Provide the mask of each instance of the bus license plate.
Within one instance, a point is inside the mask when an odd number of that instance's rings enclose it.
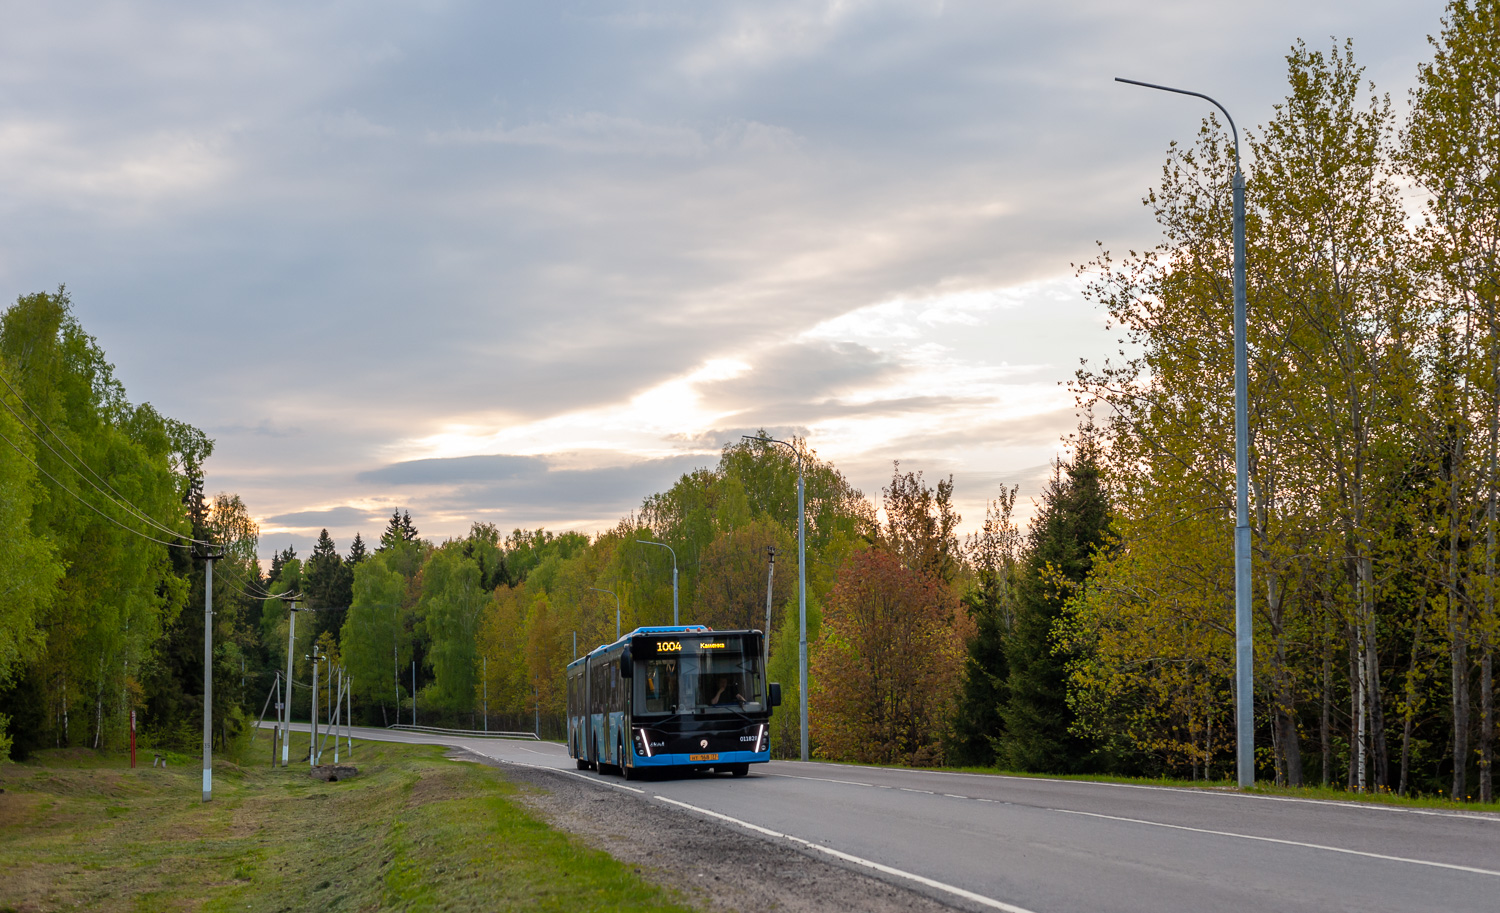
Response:
[[[690,755],[690,762],[711,761],[715,761],[719,759],[719,755],[716,753],[714,754],[696,754]]]

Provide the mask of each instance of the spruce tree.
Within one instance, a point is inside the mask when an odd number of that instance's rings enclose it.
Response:
[[[403,541],[415,541],[418,537],[418,531],[412,521],[409,511],[403,511],[400,527],[400,531]]]
[[[948,749],[950,762],[963,766],[992,766],[996,760],[995,745],[1004,735],[1004,722],[1001,712],[1009,697],[1008,679],[1009,671],[1005,649],[1006,633],[998,606],[988,603],[982,591],[973,591],[965,597],[964,604],[976,624],[976,633],[967,646],[968,653],[964,665],[962,689],[954,719],[952,740]]]
[[[1053,631],[1067,601],[1089,575],[1095,552],[1107,543],[1111,511],[1100,475],[1097,447],[1090,426],[1084,426],[1072,461],[1058,462],[1030,529],[1027,558],[1018,582],[1015,625],[1006,645],[1009,697],[1001,713],[1005,730],[998,753],[1000,762],[1010,769],[1058,773],[1086,773],[1096,767],[1095,744],[1070,732],[1075,716],[1066,701],[1066,669],[1070,656],[1055,649]]]
[[[352,569],[368,557],[368,551],[362,539],[361,534],[357,532],[355,537],[351,545],[351,549],[345,560],[346,565]]]
[[[961,765],[992,766],[996,761],[996,745],[1004,733],[1003,707],[1008,701],[1009,666],[1005,651],[1015,612],[1015,582],[1020,558],[1021,534],[1012,516],[1019,487],[1002,487],[1000,495],[988,505],[983,529],[967,538],[965,548],[976,575],[973,589],[964,597],[964,604],[975,624],[975,633],[968,643],[960,697],[955,712],[948,750],[950,761]]]
[[[401,514],[400,510],[395,510],[386,528],[381,535],[376,551],[381,552],[393,547],[404,540]]]
[[[308,606],[318,609],[347,608],[350,596],[344,593],[343,579],[345,575],[343,561],[337,550],[334,542],[325,527],[321,532],[314,549],[304,569],[303,590],[308,598]],[[329,611],[317,613],[314,630],[316,636],[330,630],[336,635],[342,621],[342,613]]]
[[[294,547],[290,545],[287,548],[273,555],[272,563],[268,580],[272,582],[276,581],[280,576],[282,569],[286,566],[287,562],[296,558],[296,552]]]

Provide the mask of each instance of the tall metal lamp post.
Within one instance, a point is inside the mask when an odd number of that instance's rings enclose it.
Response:
[[[614,591],[595,587],[591,587],[589,589],[595,591],[611,595],[615,599],[616,611],[616,627],[617,641],[621,633],[621,619],[618,595]],[[674,554],[674,588],[675,586],[675,552]],[[675,588],[674,590],[674,617],[675,615]]]
[[[678,572],[675,552],[669,544],[647,540],[634,540],[638,543],[656,545],[667,549],[672,554],[673,570],[673,626],[679,625],[678,604]]]
[[[1234,254],[1233,277],[1234,313],[1236,514],[1234,549],[1235,582],[1237,769],[1239,785],[1243,788],[1254,784],[1253,653],[1251,600],[1252,570],[1251,540],[1248,513],[1248,380],[1246,330],[1244,183],[1237,129],[1232,118],[1222,104],[1206,94],[1117,77],[1118,82],[1204,99],[1214,105],[1229,121],[1235,145],[1235,168],[1233,176],[1233,238]]]
[[[791,443],[766,437],[742,435],[743,440],[755,442],[778,444],[790,450],[797,461],[798,471],[798,559],[799,581],[799,690],[800,712],[800,759],[806,762],[809,758],[808,688],[808,661],[806,607],[805,542],[805,486],[803,454]]]

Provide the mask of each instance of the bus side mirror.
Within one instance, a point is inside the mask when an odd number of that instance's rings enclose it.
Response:
[[[630,679],[633,677],[633,660],[631,648],[627,647],[621,652],[620,669],[620,674],[623,679]]]
[[[769,706],[774,708],[780,706],[782,702],[781,689],[780,683],[769,683]]]

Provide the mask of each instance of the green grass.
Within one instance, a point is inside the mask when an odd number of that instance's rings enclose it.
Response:
[[[1033,779],[1122,784],[1236,792],[1249,794],[1344,802],[1359,802],[1402,807],[1425,808],[1472,812],[1500,812],[1500,803],[1458,802],[1435,796],[1403,796],[1392,793],[1360,793],[1339,788],[1317,786],[1293,787],[1278,787],[1262,782],[1247,790],[1240,790],[1233,780],[1227,779],[1214,781],[1137,777],[1101,774],[1055,774],[1011,771],[984,767],[947,767],[913,768],[905,765],[836,761],[818,758],[818,762],[888,769],[948,772]]]
[[[685,911],[689,908],[608,856],[550,828],[515,801],[516,789],[493,768],[444,759],[440,748],[367,742],[358,745],[353,761],[361,774],[345,782],[327,783],[309,778],[305,765],[272,770],[265,736],[244,753],[255,762],[215,761],[213,802],[201,803],[201,771],[194,757],[172,757],[166,769],[152,769],[149,751],[132,771],[124,754],[76,750],[41,753],[25,764],[0,764],[0,909],[29,913],[58,910],[214,911],[559,910]]]

